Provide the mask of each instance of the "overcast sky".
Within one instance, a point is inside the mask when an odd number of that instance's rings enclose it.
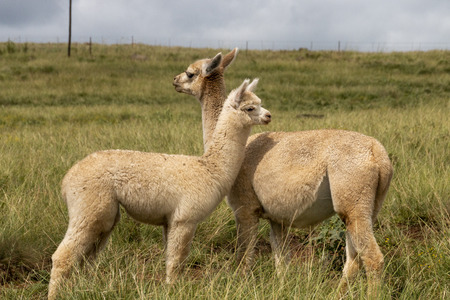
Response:
[[[317,49],[324,48],[336,48],[340,40],[342,48],[349,48],[353,50],[427,50],[431,48],[450,49],[450,0],[229,0],[223,1],[189,0],[72,0],[72,41],[77,42],[87,42],[91,36],[93,42],[114,43],[142,43],[166,45],[177,45],[197,47],[230,48],[236,46],[243,48],[248,44],[250,48],[294,49],[301,47]],[[29,42],[66,42],[68,38],[69,0],[0,0],[0,41]]]

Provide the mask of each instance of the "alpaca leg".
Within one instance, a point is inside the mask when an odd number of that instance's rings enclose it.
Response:
[[[168,226],[167,238],[166,259],[166,283],[170,284],[175,282],[179,274],[182,272],[186,257],[187,257],[189,252],[191,243],[196,230],[197,224],[187,223],[181,223],[177,222]]]
[[[238,265],[241,266],[244,272],[249,272],[253,266],[254,262],[255,250],[257,239],[259,220],[262,214],[263,209],[257,196],[253,188],[251,180],[252,176],[246,173],[245,168],[242,168],[227,198],[227,201],[233,211],[236,223],[237,231],[237,243],[236,256]]]
[[[100,233],[100,235],[97,241],[91,249],[91,251],[87,253],[86,257],[88,262],[90,262],[94,261],[100,252],[104,249],[111,234],[115,226],[120,220],[120,210],[118,210],[113,224],[109,230],[106,230]],[[140,225],[137,222],[136,225]]]
[[[258,215],[249,211],[247,208],[243,207],[236,211],[235,212],[235,218],[237,230],[237,263],[242,264],[244,272],[250,271],[254,263],[255,249],[257,238],[259,219]]]
[[[69,276],[71,269],[76,265],[82,263],[83,258],[87,257],[94,250],[92,250],[100,237],[100,233],[96,232],[89,232],[88,228],[84,227],[82,229],[76,226],[72,226],[67,232],[65,237],[55,252],[52,257],[52,267],[49,288],[49,292],[48,299],[55,299],[58,287],[62,280]]]
[[[289,247],[287,239],[287,230],[281,223],[275,222],[271,220],[270,223],[271,227],[270,236],[270,241],[272,250],[274,254],[276,271],[279,276],[282,275],[285,268],[290,259],[289,251]]]
[[[77,247],[76,242],[76,238],[71,236],[68,231],[66,236],[59,246],[55,252],[52,257],[52,267],[50,280],[49,284],[48,299],[56,299],[58,287],[62,280],[68,276],[72,267],[77,263],[81,262],[82,258],[82,251],[76,251]]]
[[[108,237],[114,226],[119,219],[118,204],[106,205],[99,210],[91,209],[92,214],[73,217],[75,220],[69,220],[69,227],[63,240],[55,252],[52,257],[52,267],[49,288],[49,299],[56,299],[58,285],[69,275],[71,270],[74,266],[83,262],[83,259],[93,259],[96,255],[105,245]]]
[[[163,227],[162,231],[162,235],[163,241],[164,249],[167,250],[168,234],[168,224],[164,224]]]
[[[346,231],[346,260],[343,271],[343,275],[339,284],[339,293],[342,297],[347,292],[349,284],[351,283],[358,272],[360,268],[361,264],[360,259],[357,254],[355,247],[352,242],[350,234]]]
[[[368,282],[368,298],[376,298],[380,287],[384,263],[384,259],[381,251],[375,239],[372,226],[371,217],[366,217],[364,218],[354,218],[354,220],[350,219],[347,223],[347,235],[350,239],[358,256],[364,265]],[[344,276],[351,278],[357,270],[356,267],[346,265],[347,269],[344,269]]]
[[[383,264],[383,256],[375,239],[373,231],[373,219],[379,209],[376,204],[377,189],[379,184],[379,171],[377,166],[369,164],[353,163],[346,161],[345,164],[338,165],[328,170],[330,181],[330,185],[334,208],[346,225],[348,245],[353,246],[348,249],[351,255],[350,258],[356,255],[361,261],[365,268],[368,280],[369,294],[378,289],[381,279]],[[357,269],[353,261],[349,260],[345,267],[344,277],[341,282],[346,282],[353,277]]]

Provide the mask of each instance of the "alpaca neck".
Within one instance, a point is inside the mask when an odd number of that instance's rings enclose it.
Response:
[[[201,105],[202,111],[203,142],[205,153],[207,149],[208,149],[213,137],[213,134],[220,114],[222,110],[223,104],[226,98],[225,83],[222,73],[216,72],[218,73],[212,74],[204,79],[202,88],[203,92],[199,100]]]
[[[217,181],[222,182],[222,186],[225,192],[230,189],[241,167],[245,154],[246,143],[251,131],[251,126],[245,126],[236,119],[234,115],[236,112],[222,113],[219,119],[211,141],[208,148],[202,157],[213,178],[216,177],[221,179]]]

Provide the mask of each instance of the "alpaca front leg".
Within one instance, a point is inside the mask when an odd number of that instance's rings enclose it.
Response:
[[[257,238],[259,219],[256,214],[246,212],[244,208],[235,212],[235,217],[237,229],[237,260],[238,264],[242,264],[244,272],[250,271],[254,263],[255,249]]]
[[[270,241],[272,250],[274,254],[276,271],[278,276],[282,275],[290,259],[289,244],[287,240],[287,230],[281,223],[275,222],[271,220],[270,223],[271,227],[270,236]]]
[[[185,223],[176,222],[176,223],[169,225],[167,229],[166,259],[166,283],[171,284],[175,282],[178,276],[182,272],[185,262],[185,260],[189,253],[191,243],[196,230],[197,224]]]

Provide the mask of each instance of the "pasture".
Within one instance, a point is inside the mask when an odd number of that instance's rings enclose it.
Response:
[[[65,44],[16,44],[9,42],[0,45],[0,299],[42,299],[46,297],[52,255],[67,229],[67,209],[60,196],[60,183],[65,173],[76,161],[97,150],[120,149],[200,155],[203,149],[200,106],[193,97],[175,92],[171,80],[195,60],[213,56],[224,49],[202,49],[172,48],[138,45],[93,45],[92,55],[86,45],[74,44],[71,58],[67,58]],[[393,163],[394,175],[389,192],[379,215],[375,235],[385,257],[384,287],[379,299],[444,299],[450,297],[450,51],[381,53],[333,52],[300,50],[296,51],[241,51],[225,74],[228,92],[247,78],[261,78],[256,93],[273,115],[273,123],[264,127],[255,127],[253,131],[289,131],[334,128],[356,131],[375,137],[385,146]],[[336,216],[310,230],[291,229],[289,246],[296,252],[290,267],[277,279],[268,241],[269,226],[261,220],[255,270],[247,277],[239,273],[234,259],[236,231],[232,212],[224,200],[210,217],[200,224],[194,239],[184,275],[174,286],[165,285],[164,252],[160,228],[135,223],[124,213],[107,246],[91,268],[75,271],[63,289],[64,299],[250,299],[326,299],[334,297],[344,258],[344,226]],[[350,299],[362,299],[366,288],[365,276],[359,276],[351,291]]]

